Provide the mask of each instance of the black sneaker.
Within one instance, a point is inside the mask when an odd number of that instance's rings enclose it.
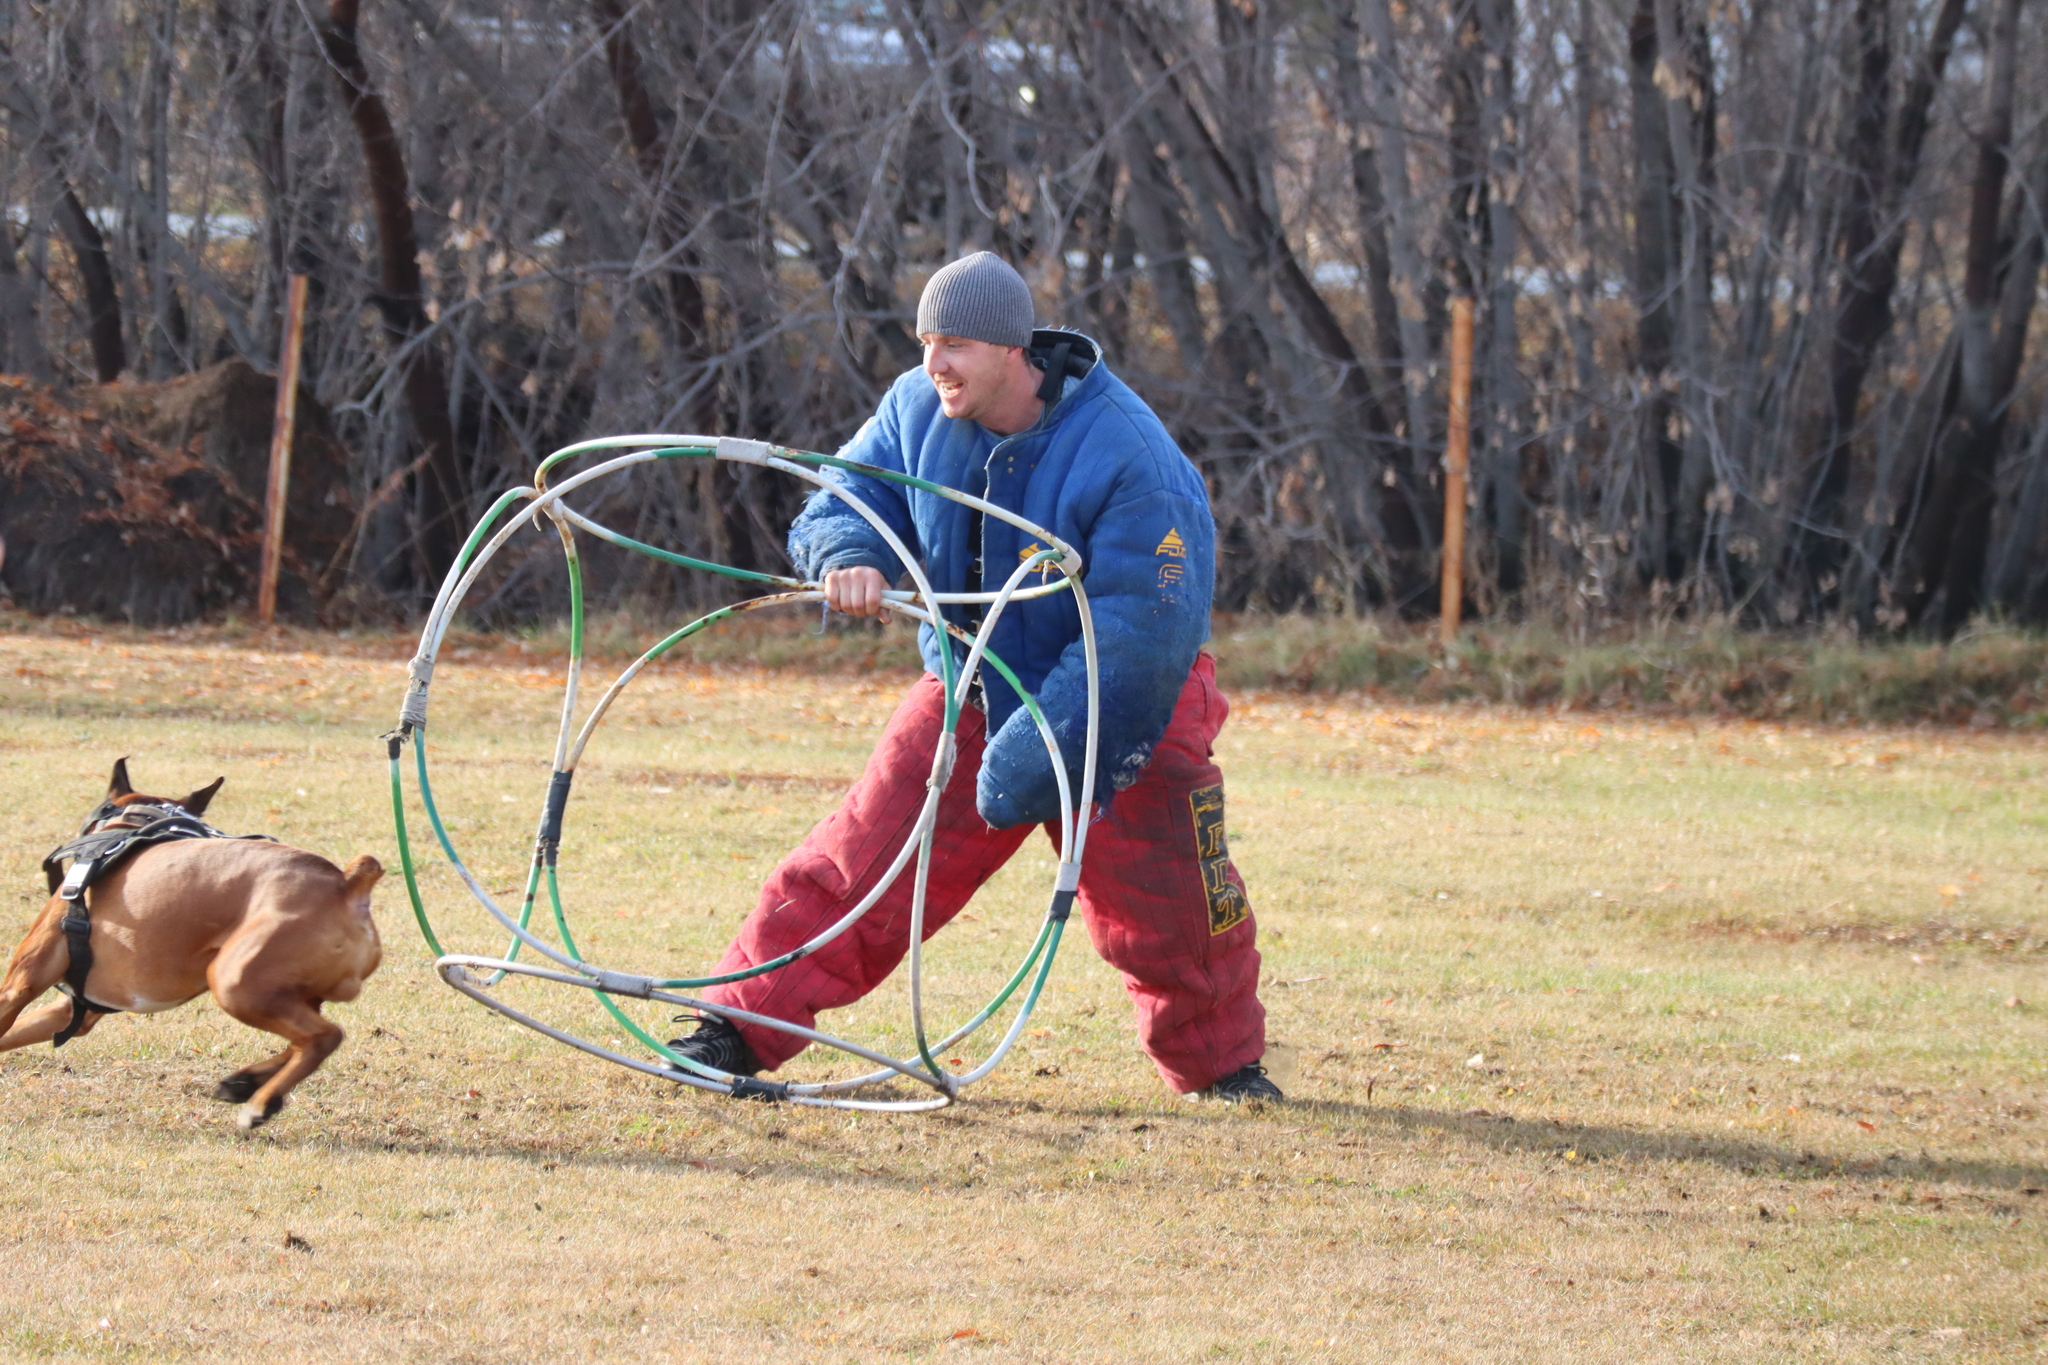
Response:
[[[1251,1104],[1280,1103],[1284,1101],[1284,1095],[1277,1085],[1269,1079],[1263,1065],[1253,1062],[1220,1079],[1204,1090],[1197,1092],[1197,1097],[1218,1100],[1230,1104]]]
[[[761,1070],[761,1065],[737,1027],[725,1018],[708,1015],[680,1015],[674,1022],[696,1021],[697,1029],[685,1037],[668,1040],[669,1049],[700,1064],[739,1076],[752,1077]]]

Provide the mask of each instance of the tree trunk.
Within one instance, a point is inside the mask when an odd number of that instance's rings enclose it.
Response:
[[[1526,503],[1522,482],[1524,386],[1519,368],[1520,332],[1515,310],[1520,292],[1513,272],[1518,248],[1518,206],[1512,197],[1521,180],[1514,80],[1517,15],[1516,0],[1480,0],[1480,32],[1486,57],[1482,109],[1488,186],[1486,247],[1485,338],[1481,450],[1484,463],[1483,504],[1491,516],[1495,587],[1506,597],[1523,589]]]
[[[1711,195],[1716,113],[1715,83],[1704,19],[1680,14],[1676,0],[1655,0],[1658,45],[1665,74],[1665,125],[1671,141],[1673,232],[1670,278],[1675,278],[1680,305],[1674,336],[1673,366],[1679,387],[1679,477],[1669,491],[1674,503],[1665,573],[1674,586],[1687,580],[1704,549],[1708,474],[1711,467],[1704,420],[1710,376],[1713,235],[1707,204]]]
[[[1894,208],[1916,180],[1920,154],[1931,120],[1931,110],[1967,0],[1942,0],[1924,56],[1907,87],[1889,150],[1884,139],[1891,117],[1892,44],[1888,0],[1857,0],[1853,18],[1858,79],[1847,164],[1850,186],[1839,240],[1843,272],[1829,359],[1829,404],[1826,443],[1809,483],[1800,527],[1791,538],[1817,606],[1824,608],[1838,586],[1848,543],[1843,509],[1864,384],[1889,327],[1906,227]]]
[[[119,378],[127,363],[122,314],[112,265],[104,238],[72,188],[58,172],[58,194],[54,217],[58,227],[71,249],[87,302],[88,334],[98,383],[111,383]]]
[[[1675,521],[1684,455],[1672,429],[1676,418],[1669,385],[1675,327],[1674,300],[1679,292],[1673,141],[1667,103],[1657,81],[1665,56],[1659,38],[1655,0],[1638,0],[1628,29],[1632,146],[1634,161],[1634,285],[1637,316],[1634,374],[1642,411],[1642,463],[1647,477],[1650,511],[1640,557],[1649,575],[1674,582],[1683,574],[1684,561]]]
[[[2027,309],[2019,315],[2017,333],[2008,327],[2006,357],[1999,356],[1994,325],[1998,302],[2001,209],[2010,161],[2020,0],[2000,0],[1988,47],[1992,62],[1983,123],[1979,131],[1966,251],[1963,312],[1960,321],[1959,420],[1938,447],[1928,503],[1914,530],[1904,588],[1908,617],[1931,625],[1943,639],[1953,635],[1983,603],[1984,572],[1996,495],[1996,477],[2009,397],[2018,372],[2020,343],[2031,308],[2038,259],[2023,282]]]
[[[2048,601],[2030,601],[2027,583],[2030,572],[2048,588],[2048,555],[2041,543],[2048,526],[2048,412],[2037,413],[2018,502],[2006,529],[1996,568],[1986,589],[1989,600],[2036,624],[2048,615]],[[2016,377],[2036,295],[2036,282],[2048,253],[2048,225],[2044,225],[2042,205],[2048,202],[2048,146],[2041,147],[2023,185],[2016,188],[2009,232],[2003,235],[2014,243],[2005,268],[1997,343],[1994,352],[1994,376],[2008,369]]]
[[[1380,150],[1380,181],[1388,203],[1391,286],[1397,309],[1406,416],[1405,433],[1409,450],[1408,479],[1418,486],[1424,486],[1436,457],[1433,416],[1429,408],[1427,376],[1431,362],[1426,301],[1430,275],[1420,244],[1416,203],[1408,158],[1402,102],[1403,81],[1389,0],[1359,0],[1366,43],[1366,86]]]
[[[1382,405],[1397,413],[1402,408],[1397,390],[1402,380],[1400,318],[1393,288],[1392,261],[1388,230],[1389,213],[1368,108],[1359,51],[1363,41],[1354,5],[1342,0],[1333,10],[1333,48],[1337,93],[1346,136],[1357,226],[1365,262],[1365,288],[1374,325],[1374,369],[1377,375],[1391,376],[1392,383],[1376,378],[1375,389],[1382,394]]]
[[[147,132],[150,167],[146,224],[135,239],[146,246],[152,320],[146,363],[152,377],[162,377],[191,369],[189,322],[168,260],[174,245],[170,225],[172,167],[170,151],[173,92],[178,40],[178,2],[166,0],[161,5],[151,42],[148,64]]]
[[[408,177],[400,145],[383,100],[372,88],[358,42],[359,0],[330,0],[327,22],[320,30],[321,47],[336,74],[363,152],[377,231],[379,259],[379,293],[373,298],[394,351],[412,350],[397,362],[403,365],[402,389],[408,417],[422,449],[415,485],[413,543],[417,590],[433,591],[452,565],[468,528],[468,500],[449,410],[449,389],[439,349],[430,343],[414,344],[431,323],[426,311]]]
[[[34,291],[20,272],[13,228],[0,214],[0,372],[22,374],[41,383],[50,383],[53,377],[47,354],[41,342]]]
[[[639,53],[631,35],[623,0],[592,0],[592,8],[602,29],[607,60],[633,156],[650,199],[650,224],[657,254],[669,264],[662,270],[663,292],[667,302],[666,319],[685,374],[693,376],[707,364],[707,320],[705,300],[695,272],[695,253],[677,250],[683,233],[666,184],[669,173],[667,144],[661,130],[661,110],[644,80]],[[715,418],[708,384],[701,386],[686,423],[692,430],[711,434]]]

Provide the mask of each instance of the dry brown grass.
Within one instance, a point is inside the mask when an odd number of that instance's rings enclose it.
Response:
[[[2048,745],[2037,738],[1562,717],[1500,709],[1406,709],[1252,694],[1223,733],[1233,843],[1263,925],[1267,1002],[1299,1103],[1263,1114],[1223,1113],[1166,1095],[1133,1044],[1120,988],[1080,940],[1063,957],[1028,1049],[962,1106],[934,1118],[858,1118],[708,1100],[602,1067],[496,1021],[434,981],[396,879],[379,890],[387,965],[341,1018],[351,1040],[270,1127],[246,1139],[205,1092],[266,1044],[204,1003],[0,1060],[7,1240],[0,1356],[65,1360],[614,1361],[1716,1361],[2036,1358],[2048,1329],[2042,1232],[2048,1170],[2042,830]],[[13,619],[0,648],[0,769],[17,809],[9,866],[21,922],[40,898],[36,862],[96,797],[112,757],[130,753],[138,782],[176,788],[228,774],[215,818],[340,857],[371,850],[395,867],[377,734],[395,713],[404,648],[388,640],[56,634]],[[901,682],[675,667],[648,679],[580,783],[564,854],[573,914],[594,957],[679,970],[708,962],[776,858],[857,770]],[[492,886],[512,883],[544,773],[550,661],[507,645],[447,661],[436,680],[435,753],[449,811]],[[941,1001],[978,1002],[1036,917],[1046,858],[1034,848],[933,949]],[[455,944],[495,949],[439,870],[427,892]],[[895,984],[838,1021],[857,1036],[901,1041]],[[605,1035],[587,1001],[524,995]]]

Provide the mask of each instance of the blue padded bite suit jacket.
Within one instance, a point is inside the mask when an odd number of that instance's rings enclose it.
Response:
[[[920,368],[897,378],[872,418],[839,453],[842,457],[975,493],[1050,530],[1078,550],[1097,633],[1102,699],[1098,800],[1133,782],[1157,745],[1208,630],[1214,577],[1214,526],[1203,481],[1148,406],[1098,359],[1026,431],[1000,439],[971,420],[945,418],[931,381]],[[939,592],[971,591],[978,555],[983,590],[995,591],[1039,546],[1016,528],[951,502],[870,475],[839,475],[906,542]],[[1088,695],[1078,612],[1069,593],[1006,606],[988,645],[1037,696],[1068,760],[1072,787],[1078,794]],[[1058,818],[1058,789],[1045,745],[1008,684],[987,669],[984,687],[990,741],[979,777],[976,805],[996,828]],[[788,548],[798,573],[813,582],[835,568],[874,567],[894,584],[906,570],[876,531],[841,501],[822,490],[813,495],[791,529]],[[1087,358],[1100,356],[1093,342],[1077,333],[1041,330],[1034,335],[1034,356],[1062,341]],[[941,638],[929,625],[918,636],[926,667],[938,673]],[[947,618],[969,626],[970,608],[948,607]],[[958,667],[966,647],[949,641]]]

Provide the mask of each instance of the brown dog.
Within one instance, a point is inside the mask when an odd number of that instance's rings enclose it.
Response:
[[[268,841],[193,837],[143,847],[87,889],[92,963],[83,994],[92,1006],[141,1013],[168,1010],[209,989],[222,1009],[237,1020],[286,1039],[284,1051],[222,1079],[213,1098],[243,1105],[237,1121],[246,1131],[264,1123],[281,1109],[289,1092],[333,1053],[346,1035],[319,1012],[324,1001],[353,1001],[382,958],[379,937],[370,913],[369,892],[384,872],[374,857],[359,855],[345,872],[317,855]],[[21,1019],[25,1007],[64,978],[72,955],[61,925],[68,904],[54,895],[15,952],[0,986],[0,1053],[53,1038],[73,1016],[73,1002],[62,995]],[[128,807],[175,806],[191,817],[201,816],[221,781],[172,803],[133,792],[123,760],[116,763],[107,798],[82,833],[117,822]],[[88,1007],[77,1033],[89,1031],[107,1011]]]

